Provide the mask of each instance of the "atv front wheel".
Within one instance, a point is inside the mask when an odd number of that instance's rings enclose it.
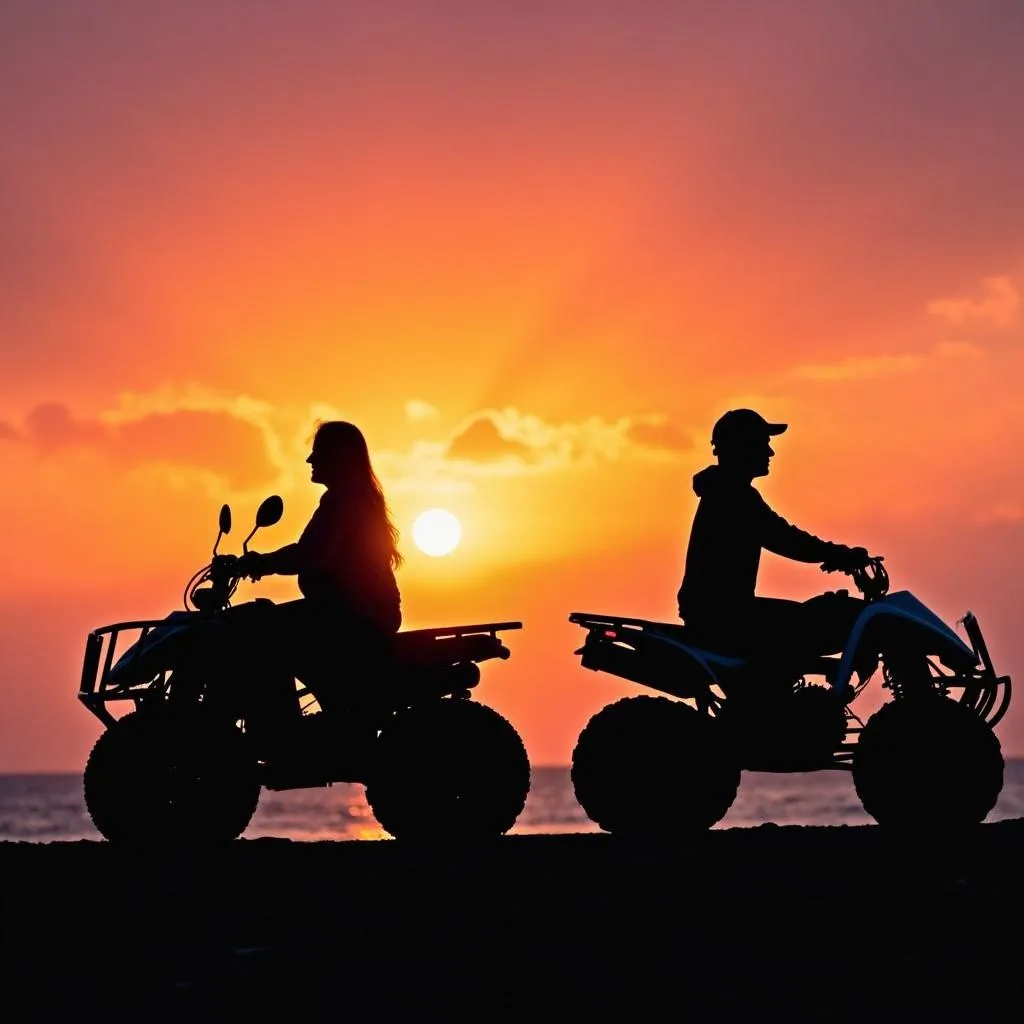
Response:
[[[994,806],[1002,789],[1004,762],[999,741],[988,725],[967,707],[935,693],[895,700],[883,706],[869,718],[854,750],[852,770],[854,784],[864,809],[881,825],[908,831],[946,830],[967,827],[981,823]]]
[[[256,809],[260,790],[255,761],[250,755],[246,738],[234,725],[197,713],[174,713],[164,708],[129,713],[109,727],[96,741],[84,771],[84,795],[87,808],[98,831],[111,842],[141,847],[206,846],[231,841],[244,831]]]
[[[484,839],[501,835],[512,827],[523,808],[530,785],[530,766],[522,740],[512,725],[493,709],[472,700],[447,698],[401,711],[381,730],[366,789],[366,799],[381,826],[398,839]]]
[[[594,715],[583,729],[573,752],[571,776],[576,797],[589,817],[605,831],[617,834],[680,834],[706,831],[725,815],[735,798],[740,780],[740,769],[721,723],[682,702],[647,695],[624,698],[609,705]]]

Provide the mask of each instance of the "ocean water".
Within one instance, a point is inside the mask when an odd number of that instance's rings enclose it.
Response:
[[[735,803],[716,828],[750,827],[770,822],[782,825],[872,825],[872,820],[861,808],[848,771],[821,771],[811,773],[783,774],[744,772]],[[375,821],[360,784],[338,784],[331,787],[278,792],[262,791],[257,811],[243,837],[278,837],[301,841],[390,839]],[[52,842],[102,839],[92,824],[83,800],[81,775],[74,774],[0,775],[0,841]],[[575,800],[567,767],[535,767],[527,804],[510,834],[600,832]],[[1003,791],[988,821],[1024,817],[1024,760],[1008,760],[1006,766]]]

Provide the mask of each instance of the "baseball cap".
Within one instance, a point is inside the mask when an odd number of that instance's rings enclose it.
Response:
[[[750,409],[735,409],[727,412],[720,417],[713,427],[711,441],[713,446],[734,443],[749,443],[783,433],[789,424],[769,423],[760,414]]]

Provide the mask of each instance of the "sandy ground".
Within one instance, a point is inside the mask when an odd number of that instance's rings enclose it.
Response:
[[[0,844],[5,896],[3,909],[5,1017],[11,1021],[71,1019],[154,1021],[346,1019],[427,1020],[585,1019],[749,1021],[766,1013],[781,1021],[1012,1020],[1020,1013],[1024,976],[1019,931],[1024,910],[1024,819],[983,825],[966,838],[899,839],[875,827],[776,827],[716,830],[693,842],[624,841],[607,835],[515,836],[477,847],[413,847],[396,841],[300,843],[271,839],[241,840],[206,856],[127,854],[105,843]]]

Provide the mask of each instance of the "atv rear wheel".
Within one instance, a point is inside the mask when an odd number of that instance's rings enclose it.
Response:
[[[513,726],[493,709],[469,699],[447,698],[401,711],[385,725],[379,737],[366,789],[366,799],[381,826],[398,839],[486,839],[506,833],[514,824],[524,806],[530,785],[530,766],[522,740]]]
[[[244,831],[256,809],[260,790],[255,761],[250,755],[246,738],[235,726],[199,713],[174,713],[164,708],[131,712],[110,726],[96,741],[84,770],[84,792],[86,805],[98,831],[111,842],[141,847],[206,846],[231,841]]]
[[[617,700],[594,715],[583,729],[573,752],[571,776],[576,797],[589,817],[605,831],[617,834],[678,834],[705,831],[723,817],[736,797],[741,772],[721,723],[680,701],[644,695]]]
[[[855,788],[864,808],[879,824],[907,831],[925,831],[963,828],[981,823],[995,804],[1002,788],[1004,763],[999,741],[987,724],[965,706],[936,694],[895,700],[883,706],[869,718],[854,751],[852,771]]]

